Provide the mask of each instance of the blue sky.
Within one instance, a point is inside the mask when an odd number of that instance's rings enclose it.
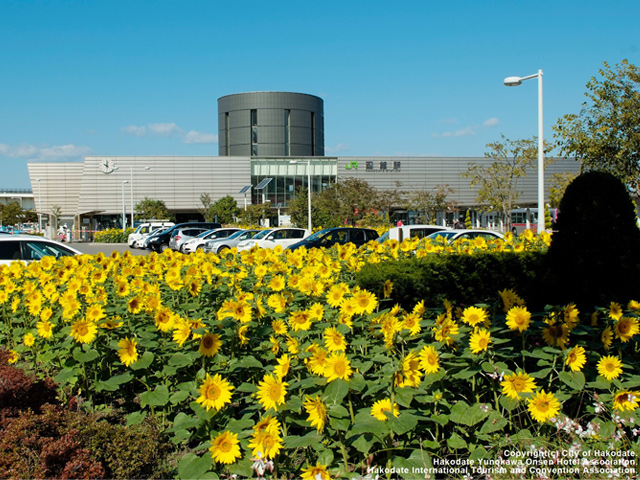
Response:
[[[545,139],[552,139],[552,126],[563,114],[579,112],[588,81],[607,62],[613,65],[625,58],[640,65],[640,39],[637,34],[638,0],[600,1],[401,1],[228,1],[198,0],[20,1],[0,0],[0,188],[30,188],[26,164],[35,161],[81,161],[84,155],[217,155],[217,98],[246,91],[290,91],[318,95],[325,101],[325,149],[327,155],[483,156],[487,145],[504,135],[511,140],[537,136],[537,79],[527,81],[515,89],[503,86],[504,77],[529,75],[543,69]]]

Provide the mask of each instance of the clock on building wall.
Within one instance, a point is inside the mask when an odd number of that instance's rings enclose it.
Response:
[[[115,164],[112,160],[108,159],[105,159],[100,161],[100,170],[104,173],[108,174],[113,172],[116,168]]]

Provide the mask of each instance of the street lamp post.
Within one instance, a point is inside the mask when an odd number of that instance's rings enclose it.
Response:
[[[543,130],[543,71],[539,68],[538,73],[523,77],[508,77],[504,79],[505,86],[517,86],[521,85],[522,81],[534,78],[538,78],[538,223],[537,230],[540,234],[545,228],[545,215],[544,192],[544,153]]]
[[[310,168],[311,160],[310,158],[306,159],[307,165],[307,170],[308,192],[308,229],[311,234],[312,230],[312,224],[311,215],[312,211],[311,206],[311,172]],[[291,160],[290,163],[295,164],[299,162],[296,160]]]
[[[123,182],[122,180],[122,208],[123,206],[122,216],[123,232],[127,231],[126,230],[126,221],[127,223],[126,215],[125,194],[125,184],[129,183],[129,181],[128,180],[124,180]]]
[[[40,178],[36,178],[36,182],[38,182],[38,191],[39,189],[38,196],[38,204],[39,202],[38,210],[39,230],[41,233],[42,231],[42,212],[41,191],[41,180]]]
[[[131,227],[134,227],[134,185],[133,187],[134,182],[134,178],[133,171],[134,173],[134,168],[135,167],[131,166],[130,179],[130,193],[131,199],[130,203],[131,207],[131,224],[130,222]],[[150,168],[152,167],[143,167],[143,169],[147,171],[152,169]]]

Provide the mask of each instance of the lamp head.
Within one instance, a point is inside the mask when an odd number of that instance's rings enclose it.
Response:
[[[507,86],[517,86],[521,85],[522,81],[522,77],[512,76],[504,79],[504,84]]]

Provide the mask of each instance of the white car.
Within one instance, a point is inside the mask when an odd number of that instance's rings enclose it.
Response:
[[[262,248],[273,248],[279,245],[283,248],[298,242],[310,235],[309,231],[305,229],[289,227],[280,227],[261,231],[252,238],[241,242],[237,245],[238,251],[248,250],[255,246]]]
[[[130,248],[142,248],[140,241],[146,236],[156,232],[158,230],[163,228],[167,228],[175,224],[172,222],[168,222],[161,221],[159,222],[148,222],[140,224],[133,233],[129,234],[128,239],[128,244]]]
[[[9,264],[14,261],[30,262],[39,260],[47,256],[58,258],[65,256],[81,255],[81,252],[69,246],[56,241],[37,236],[22,234],[16,235],[4,235],[0,236],[0,264]]]
[[[198,249],[204,248],[205,242],[209,240],[226,238],[240,230],[239,228],[219,228],[204,232],[196,237],[188,240],[182,245],[181,250],[184,253],[194,253]]]
[[[216,254],[228,249],[235,247],[241,242],[253,238],[260,230],[239,230],[239,231],[226,238],[218,238],[205,241],[203,248],[204,248],[205,253],[214,253]]]
[[[497,232],[487,230],[467,229],[452,229],[433,233],[426,237],[434,240],[441,238],[447,242],[452,242],[456,240],[470,239],[474,239],[478,237],[482,238],[486,241],[500,239],[504,238],[504,236]]]

